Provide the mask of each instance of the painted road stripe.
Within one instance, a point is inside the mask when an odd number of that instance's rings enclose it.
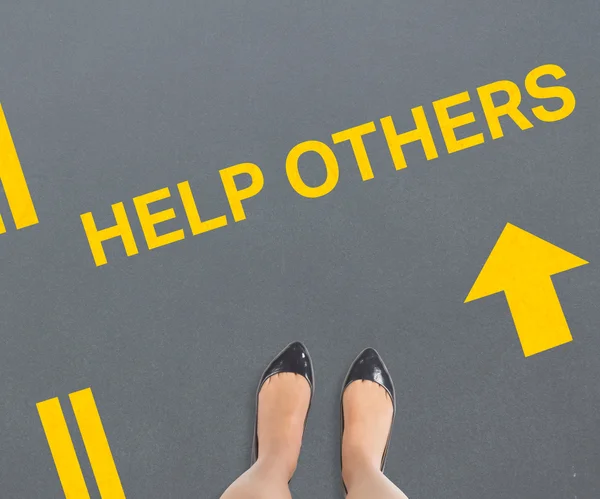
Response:
[[[91,389],[89,388],[73,393],[69,396],[97,484],[102,499],[126,499],[118,473]]]
[[[125,499],[125,495],[93,395],[91,389],[87,388],[69,395],[75,416],[95,479],[102,499]],[[65,419],[58,398],[54,398],[37,404],[38,411],[63,489],[66,499],[89,499],[90,497]]]
[[[90,498],[76,453],[68,429],[58,397],[37,404],[37,408],[56,468],[66,499],[86,499]]]

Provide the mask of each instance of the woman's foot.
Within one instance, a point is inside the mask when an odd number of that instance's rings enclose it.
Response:
[[[388,440],[393,419],[394,407],[389,394],[381,385],[372,381],[360,380],[352,383],[347,387],[343,395],[344,429],[342,441],[342,473],[344,482],[349,489],[356,472],[369,467],[379,470]]]
[[[342,395],[342,443],[341,447],[342,467],[342,476],[345,487],[348,491],[355,482],[360,482],[360,476],[381,474],[385,459],[395,412],[395,392],[391,376],[379,354],[373,348],[367,348],[361,352],[352,364],[344,383]]]
[[[289,480],[295,471],[300,451],[303,433],[311,396],[311,388],[306,378],[294,373],[284,372],[270,376],[261,387],[258,398],[258,408],[257,431],[259,445],[258,464],[268,466],[280,471]]]

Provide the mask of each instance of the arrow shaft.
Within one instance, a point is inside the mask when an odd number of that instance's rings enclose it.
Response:
[[[525,356],[530,356],[571,341],[572,337],[554,286],[550,277],[540,277],[533,281],[525,282],[519,282],[519,285],[506,290],[507,301],[517,330]]]

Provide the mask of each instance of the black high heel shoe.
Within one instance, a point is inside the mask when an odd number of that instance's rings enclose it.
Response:
[[[349,385],[355,381],[363,380],[375,382],[384,388],[390,397],[393,405],[393,414],[387,441],[382,458],[380,470],[384,472],[396,412],[395,391],[392,379],[382,359],[376,350],[372,348],[367,348],[361,352],[352,364],[343,384],[341,400],[341,428],[340,451],[340,463],[342,463],[342,455],[341,448],[344,430],[344,421],[343,398],[345,391]],[[342,484],[345,492],[347,495],[347,489],[342,479]]]
[[[261,389],[267,379],[274,375],[281,373],[293,373],[302,376],[308,381],[310,388],[310,400],[305,421],[305,427],[312,401],[314,388],[314,378],[312,361],[306,347],[300,342],[293,342],[286,347],[282,352],[277,355],[264,372],[262,376],[257,390],[256,407],[256,415],[254,429],[254,434],[251,461],[252,466],[258,459],[259,446],[257,430],[258,422],[258,397]]]

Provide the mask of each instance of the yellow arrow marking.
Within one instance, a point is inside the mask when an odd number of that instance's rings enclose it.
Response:
[[[527,357],[572,341],[572,337],[559,300],[550,276],[588,263],[588,262],[536,236],[508,223],[504,229],[468,295],[464,303],[504,291],[525,356]]]

